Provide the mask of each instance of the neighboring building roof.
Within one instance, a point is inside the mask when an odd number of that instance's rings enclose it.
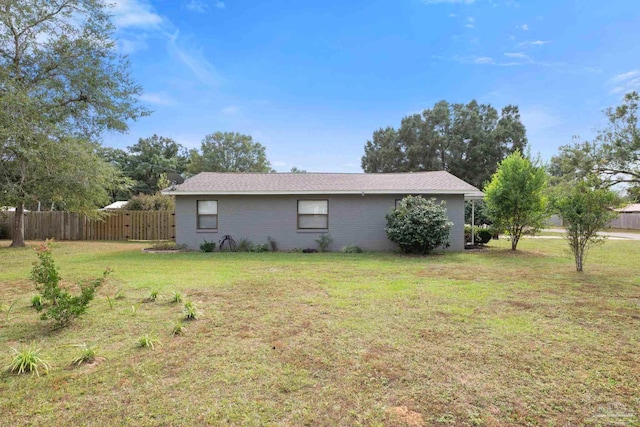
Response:
[[[129,202],[127,201],[117,201],[100,209],[101,210],[110,210],[121,209]]]
[[[623,213],[633,213],[640,212],[640,203],[635,203],[637,204],[630,204],[623,208],[615,209],[615,211]]]
[[[475,187],[445,171],[371,174],[359,173],[225,173],[203,172],[170,189],[163,190],[163,194],[172,195],[248,195],[271,194],[422,194],[463,194],[468,198],[482,198],[482,193]]]
[[[16,208],[15,207],[1,206],[0,207],[0,211],[7,212],[15,212]],[[22,210],[25,212],[29,212],[30,211],[26,209]]]

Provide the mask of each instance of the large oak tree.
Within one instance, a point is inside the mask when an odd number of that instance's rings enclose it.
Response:
[[[117,53],[113,36],[114,30],[106,4],[100,0],[0,0],[0,188],[0,204],[16,206],[12,246],[24,246],[23,211],[26,204],[41,200],[53,201],[70,210],[88,210],[108,198],[107,188],[117,177],[116,170],[95,155],[98,146],[95,142],[104,130],[127,131],[127,120],[136,119],[147,112],[136,104],[141,88],[130,78],[128,61]]]
[[[363,171],[371,173],[423,171],[428,170],[445,170],[480,188],[488,181],[496,170],[498,163],[511,153],[517,150],[524,151],[527,143],[526,130],[520,119],[518,107],[511,105],[504,107],[500,113],[490,105],[480,104],[475,101],[465,104],[452,104],[441,100],[430,109],[426,109],[420,114],[414,114],[403,118],[398,129],[389,127],[375,131],[372,140],[366,142],[362,164]]]

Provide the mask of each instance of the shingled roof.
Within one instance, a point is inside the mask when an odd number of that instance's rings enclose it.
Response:
[[[171,189],[165,189],[162,194],[177,195],[248,195],[271,194],[360,194],[364,193],[375,194],[464,194],[466,198],[482,198],[482,193],[475,187],[445,171],[371,174],[359,173],[223,173],[203,172],[188,179]]]

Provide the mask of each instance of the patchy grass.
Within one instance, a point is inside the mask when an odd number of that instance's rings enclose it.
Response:
[[[53,254],[66,282],[97,275],[106,265],[115,270],[99,296],[123,294],[121,299],[95,298],[86,315],[65,329],[51,330],[29,305],[34,286],[26,279],[35,256],[31,249],[8,249],[8,242],[0,242],[0,291],[6,306],[17,300],[9,316],[0,317],[0,366],[10,364],[12,347],[34,343],[52,365],[48,375],[40,377],[2,374],[0,385],[0,411],[4,425],[79,425],[90,421],[97,425],[447,425],[634,425],[640,423],[640,242],[610,241],[591,251],[584,274],[578,274],[562,240],[526,239],[515,253],[507,249],[508,243],[492,241],[486,250],[421,257],[380,254],[189,253],[157,254],[141,253],[143,245],[127,243],[55,242]],[[131,309],[149,295],[149,288],[168,295],[177,290],[203,314],[181,335],[172,335],[175,323],[183,318],[183,305],[166,300],[140,305],[134,317]],[[68,369],[78,350],[68,344],[90,341],[100,348],[101,362]],[[144,333],[163,342],[152,351],[140,351],[135,344]]]

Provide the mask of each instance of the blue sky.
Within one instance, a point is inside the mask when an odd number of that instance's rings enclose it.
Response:
[[[602,109],[618,104],[626,91],[640,89],[640,1],[632,0],[354,0],[297,1],[293,0],[115,0],[114,17],[119,52],[129,55],[134,79],[144,87],[142,102],[155,113],[132,124],[128,134],[105,134],[104,145],[124,148],[153,133],[172,138],[189,148],[198,147],[204,135],[218,131],[233,131],[248,134],[267,147],[267,155],[276,171],[288,171],[293,165],[311,171],[359,172],[364,145],[378,127],[398,126],[402,117],[431,107],[438,101],[467,102],[473,99],[500,108],[508,104],[519,105],[532,152],[548,160],[562,144],[570,143],[574,134],[589,139],[597,127],[604,125]]]

